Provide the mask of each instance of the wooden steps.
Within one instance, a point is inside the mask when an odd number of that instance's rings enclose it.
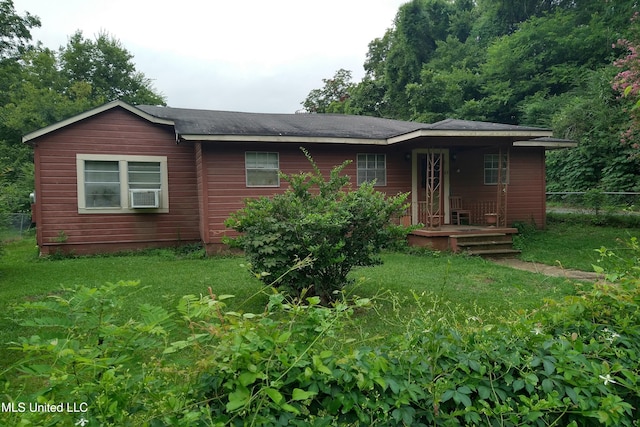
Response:
[[[451,235],[449,238],[450,247],[453,252],[463,252],[472,255],[487,257],[499,257],[512,256],[520,253],[520,251],[513,248],[512,233],[505,233],[498,232],[494,233],[462,234]]]

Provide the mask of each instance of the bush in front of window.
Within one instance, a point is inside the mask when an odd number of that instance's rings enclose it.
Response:
[[[240,237],[226,241],[243,249],[254,271],[258,271],[266,285],[274,282],[280,290],[295,296],[303,294],[317,296],[325,303],[329,303],[348,282],[347,275],[354,267],[381,264],[379,253],[383,247],[395,244],[406,237],[408,228],[393,224],[392,219],[398,217],[406,208],[407,193],[389,197],[373,189],[373,182],[364,183],[356,189],[350,188],[349,177],[339,175],[350,162],[334,167],[326,180],[309,154],[303,149],[312,167],[312,172],[289,175],[280,173],[281,178],[290,184],[285,194],[246,200],[244,208],[232,214],[224,225],[242,233]]]

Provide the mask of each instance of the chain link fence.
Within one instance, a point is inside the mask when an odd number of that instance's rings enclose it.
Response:
[[[636,213],[640,214],[640,192],[609,192],[598,190],[590,190],[579,192],[547,192],[547,210],[563,212],[563,210],[587,213],[613,212],[624,213]]]
[[[33,230],[33,226],[31,213],[9,213],[3,218],[2,224],[0,224],[0,230],[2,235],[7,238],[23,236]]]

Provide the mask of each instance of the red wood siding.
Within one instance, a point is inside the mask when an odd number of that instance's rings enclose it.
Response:
[[[512,148],[510,158],[511,162],[509,191],[508,198],[508,212],[509,224],[519,221],[532,223],[540,227],[544,227],[546,220],[545,169],[544,148]]]
[[[212,244],[219,245],[223,236],[234,236],[234,232],[223,225],[231,213],[243,207],[243,199],[271,195],[285,191],[288,186],[286,182],[281,180],[279,188],[247,187],[245,177],[245,151],[258,151],[279,152],[280,169],[287,175],[311,170],[309,163],[299,148],[299,144],[239,144],[203,143],[203,153],[206,170],[208,193],[207,202],[209,233],[207,237]],[[348,159],[353,162],[344,169],[344,174],[350,176],[352,184],[356,186],[356,157],[358,153],[386,153],[387,169],[387,185],[376,188],[389,195],[411,191],[411,177],[410,162],[404,158],[404,152],[394,148],[371,146],[351,146],[322,144],[306,145],[307,149],[323,173],[328,176],[332,167]]]
[[[546,219],[545,206],[545,187],[544,148],[522,148],[512,147],[510,151],[510,170],[507,201],[507,226],[519,221],[533,223],[539,227],[544,227]],[[481,148],[483,149],[467,150],[456,152],[456,160],[452,160],[451,167],[451,194],[461,196],[465,205],[471,206],[481,201],[495,201],[497,197],[497,185],[484,185],[484,154],[498,154],[498,148]]]
[[[38,138],[34,153],[37,172],[36,179],[38,243],[43,255],[59,249],[80,254],[108,250],[116,250],[139,247],[174,244],[199,240],[199,217],[194,149],[191,144],[176,145],[173,129],[153,124],[121,109],[113,109]],[[168,157],[169,213],[103,214],[78,214],[77,198],[76,154],[156,155]],[[67,239],[58,238],[63,232]]]
[[[310,165],[296,143],[226,143],[213,141],[176,144],[174,130],[170,126],[155,125],[122,109],[115,108],[38,138],[35,150],[37,203],[36,212],[38,244],[45,255],[59,249],[84,253],[175,244],[200,240],[212,248],[221,247],[222,237],[234,233],[223,225],[231,213],[243,207],[243,199],[271,195],[287,190],[288,183],[282,181],[279,188],[246,186],[245,169],[245,151],[279,152],[280,169],[288,174],[311,170]],[[77,198],[76,154],[150,155],[166,156],[168,161],[169,213],[78,214]],[[435,147],[432,140],[389,146],[326,144],[309,144],[305,145],[325,176],[335,166],[346,160],[352,161],[343,172],[351,177],[352,186],[356,185],[358,153],[385,153],[387,163],[387,185],[376,188],[389,196],[411,191],[412,177],[410,154],[412,149]],[[510,176],[507,224],[524,220],[543,227],[545,215],[544,150],[540,148],[511,148]],[[483,166],[484,154],[498,152],[496,147],[475,148],[470,140],[438,140],[440,148],[456,144],[450,151],[450,194],[461,196],[465,204],[496,200],[498,188],[494,185],[484,185]],[[67,239],[59,239],[60,233]]]

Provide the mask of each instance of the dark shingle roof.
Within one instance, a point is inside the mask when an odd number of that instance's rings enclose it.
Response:
[[[290,141],[356,143],[364,142],[387,145],[423,137],[447,137],[451,136],[468,137],[519,137],[526,138],[549,137],[553,134],[549,129],[484,122],[450,119],[430,124],[364,116],[329,114],[272,114],[190,109],[142,105],[137,107],[116,100],[25,135],[22,141],[26,143],[44,135],[115,108],[121,108],[139,116],[153,123],[174,126],[177,138],[188,140]]]
[[[486,122],[454,119],[446,119],[441,121],[428,125],[428,129],[435,130],[469,131],[540,131],[547,130],[537,127],[533,127]]]
[[[425,124],[365,116],[356,116],[333,114],[278,114],[201,110],[151,106],[142,105],[137,108],[153,116],[174,121],[177,134],[185,135],[233,135],[310,137],[384,139],[430,126]]]

